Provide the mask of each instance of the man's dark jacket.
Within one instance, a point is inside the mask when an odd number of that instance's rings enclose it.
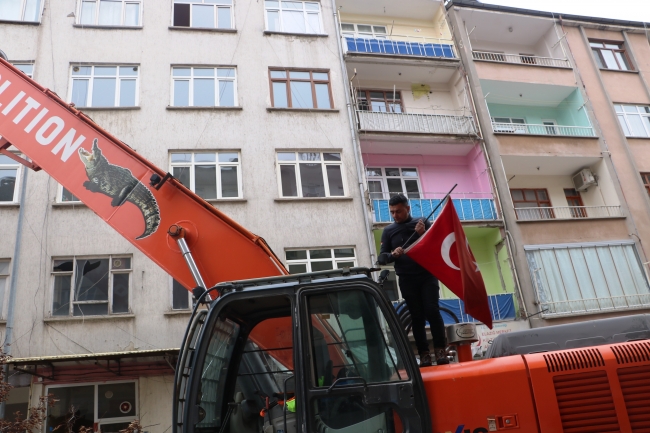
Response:
[[[386,227],[382,233],[380,254],[378,260],[380,264],[384,265],[394,262],[394,266],[396,274],[401,277],[408,277],[423,278],[431,275],[427,270],[422,267],[405,254],[395,259],[390,253],[398,247],[402,247],[405,249],[417,240],[421,236],[415,232],[415,227],[420,218],[414,219],[409,215],[406,221],[402,223],[393,223]],[[424,221],[426,230],[432,225],[429,221]],[[405,245],[405,243],[412,235],[414,235],[409,242]]]

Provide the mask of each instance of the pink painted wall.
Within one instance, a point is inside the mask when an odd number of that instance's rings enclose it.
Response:
[[[420,175],[420,182],[425,198],[441,198],[456,182],[458,185],[452,194],[452,198],[492,198],[492,191],[486,162],[480,146],[476,145],[466,156],[407,155],[381,154],[363,154],[364,167],[416,167]]]

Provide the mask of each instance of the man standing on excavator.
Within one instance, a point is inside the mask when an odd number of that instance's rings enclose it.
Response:
[[[432,359],[426,335],[425,322],[429,321],[434,347],[434,353],[437,365],[448,364],[445,349],[445,334],[444,323],[439,310],[439,288],[438,279],[406,255],[403,250],[414,242],[432,225],[423,219],[415,220],[410,216],[410,208],[407,197],[400,193],[390,198],[389,203],[389,210],[395,222],[384,229],[381,240],[381,248],[378,262],[383,265],[394,262],[395,271],[399,279],[400,290],[411,314],[413,334],[420,358],[420,366],[432,366]]]

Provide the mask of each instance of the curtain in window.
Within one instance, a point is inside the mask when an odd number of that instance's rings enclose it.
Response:
[[[613,244],[609,245],[580,245],[560,246],[549,248],[527,248],[526,255],[541,310],[546,310],[543,315],[567,315],[618,309],[634,308],[650,305],[650,292],[646,278],[633,244]]]

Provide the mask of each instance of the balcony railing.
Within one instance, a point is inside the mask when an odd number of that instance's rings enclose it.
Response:
[[[379,54],[386,55],[400,55],[439,58],[447,58],[456,59],[457,57],[452,40],[422,37],[416,37],[396,35],[386,36],[386,38],[361,38],[348,35],[344,35],[346,52]]]
[[[465,193],[464,196],[472,196],[478,198],[451,198],[454,206],[461,221],[499,220],[493,197],[489,199],[490,193]],[[439,204],[446,193],[424,193],[425,196],[438,196],[441,198],[409,198],[409,203],[411,207],[411,214],[413,218],[420,218],[428,216],[435,206]],[[371,193],[372,204],[373,208],[373,219],[375,223],[389,223],[393,221],[389,211],[389,194]],[[442,205],[436,211],[430,221],[432,221],[439,215],[442,210]],[[376,198],[377,195],[385,198]]]
[[[516,123],[508,123],[492,122],[493,132],[501,134],[519,134],[542,135],[578,136],[583,137],[591,137],[596,136],[592,127],[552,125]]]
[[[474,119],[470,116],[434,115],[430,114],[398,113],[376,112],[371,111],[357,110],[357,114],[360,130],[373,131],[420,133],[447,134],[458,134],[462,135],[475,134]]]
[[[624,216],[620,206],[568,206],[564,207],[542,207],[520,208],[515,208],[515,212],[518,220],[522,221],[533,220],[548,220],[552,219],[559,220],[587,219],[592,218],[615,218]]]
[[[646,308],[650,307],[650,294],[634,294],[632,295],[625,295],[575,300],[543,302],[538,303],[542,312],[542,317],[550,317],[593,313]]]
[[[533,65],[555,67],[570,68],[570,62],[566,59],[535,56],[530,55],[512,54],[500,53],[477,51],[473,51],[473,59],[478,60],[516,64]]]

